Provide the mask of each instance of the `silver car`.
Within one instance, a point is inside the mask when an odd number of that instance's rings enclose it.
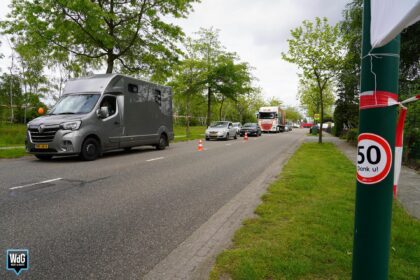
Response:
[[[238,136],[242,127],[242,124],[239,122],[235,122],[233,123],[232,123],[234,128],[236,128],[237,134]]]
[[[208,140],[214,139],[216,140],[218,139],[229,140],[230,138],[237,139],[237,131],[235,127],[233,126],[232,122],[226,121],[220,121],[212,123],[205,132],[205,139]]]

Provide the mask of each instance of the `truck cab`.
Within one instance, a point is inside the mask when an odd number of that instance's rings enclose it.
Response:
[[[261,107],[259,110],[257,117],[258,121],[258,125],[261,127],[261,131],[264,132],[270,132],[277,133],[285,131],[285,114],[283,110],[278,106],[270,106],[268,107]]]

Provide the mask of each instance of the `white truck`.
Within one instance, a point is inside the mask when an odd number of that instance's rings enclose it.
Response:
[[[259,126],[260,126],[262,132],[272,132],[277,133],[286,131],[285,130],[285,112],[279,107],[281,106],[270,106],[266,107],[261,107],[259,110],[257,117]]]

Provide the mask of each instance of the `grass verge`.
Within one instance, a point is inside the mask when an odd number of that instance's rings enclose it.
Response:
[[[16,158],[21,157],[27,155],[28,155],[25,150],[24,148],[14,148],[12,149],[0,149],[0,158]]]
[[[175,128],[174,126],[174,131],[175,137],[174,142],[186,141],[190,140],[199,139],[204,139],[205,137],[204,135],[206,128],[205,126],[191,126],[190,129],[190,134],[188,138],[186,135],[186,128],[182,126],[176,126]]]
[[[0,147],[17,146],[22,146],[25,144],[26,130],[26,126],[22,124],[0,124]]]
[[[258,217],[245,221],[243,226],[235,234],[232,247],[219,255],[210,275],[210,279],[351,279],[351,273],[354,213],[355,181],[355,166],[330,143],[321,144],[313,143],[304,143],[285,166],[279,179],[270,186],[268,193],[262,197],[263,203],[255,210]],[[420,279],[420,222],[408,216],[399,204],[395,203],[393,212],[390,266],[390,279]]]

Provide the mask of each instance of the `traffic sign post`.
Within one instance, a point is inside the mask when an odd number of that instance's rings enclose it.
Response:
[[[363,23],[362,58],[359,130],[358,147],[357,178],[353,256],[352,278],[357,280],[364,279],[388,279],[388,274],[393,188],[393,164],[392,155],[394,154],[397,110],[397,106],[388,106],[398,102],[398,81],[399,51],[400,45],[399,36],[383,47],[371,49],[370,40],[370,0],[364,0]]]

